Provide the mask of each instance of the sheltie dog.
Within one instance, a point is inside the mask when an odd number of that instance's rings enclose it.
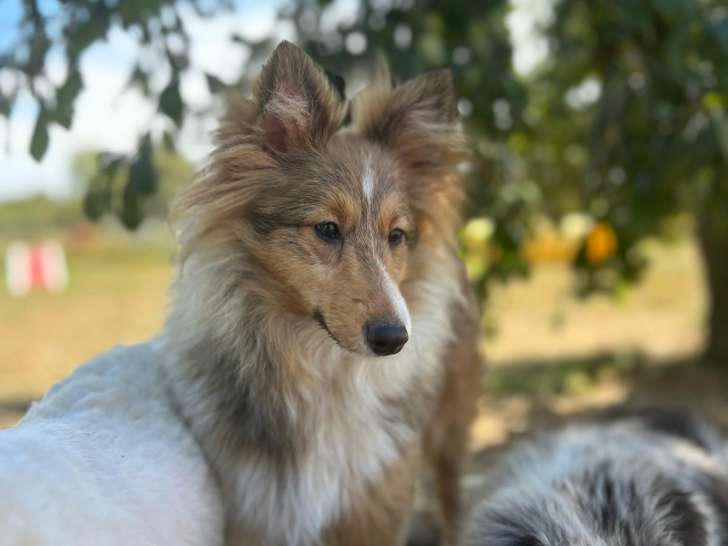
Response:
[[[693,416],[679,411],[652,408],[571,426],[520,447],[505,461],[503,470],[494,474],[490,492],[475,511],[468,527],[466,545],[474,546],[726,546],[728,542],[728,444],[713,427]]]
[[[163,336],[167,356],[165,367],[174,401],[196,436],[218,478],[227,511],[226,542],[231,545],[395,545],[403,542],[420,452],[433,466],[442,506],[443,540],[453,543],[457,538],[459,506],[458,479],[480,384],[480,360],[477,353],[478,322],[456,247],[465,141],[457,123],[453,82],[448,71],[433,71],[397,86],[378,80],[351,100],[349,123],[344,123],[347,105],[330,76],[300,49],[285,41],[275,49],[256,82],[252,98],[233,101],[216,134],[216,146],[205,169],[180,198],[177,212],[182,265],[172,288],[172,304]]]

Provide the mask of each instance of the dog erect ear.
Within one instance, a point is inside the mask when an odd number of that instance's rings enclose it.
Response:
[[[462,160],[462,138],[456,123],[455,91],[451,72],[447,70],[436,70],[424,74],[393,88],[388,82],[380,82],[366,89],[355,98],[352,105],[353,124],[367,137],[393,149],[408,167],[427,170],[433,168],[440,170],[451,166],[452,162]]]
[[[254,97],[258,110],[258,123],[261,130],[264,148],[268,151],[276,153],[284,153],[321,145],[339,128],[344,112],[344,105],[338,90],[334,88],[324,70],[318,65],[301,49],[287,41],[283,41],[274,51],[264,67],[255,85]]]
[[[456,98],[452,75],[449,70],[437,70],[426,73],[393,88],[387,75],[380,77],[378,82],[362,91],[352,102],[352,123],[365,137],[379,143],[393,153],[405,172],[411,199],[415,208],[425,215],[453,224],[457,221],[462,192],[457,167],[466,157],[465,139],[456,120]]]

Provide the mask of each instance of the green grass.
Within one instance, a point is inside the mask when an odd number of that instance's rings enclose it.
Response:
[[[633,378],[648,367],[649,363],[643,354],[629,351],[623,352],[607,352],[584,356],[575,356],[553,359],[533,360],[511,363],[507,366],[495,366],[489,370],[485,380],[484,391],[494,398],[500,398],[516,395],[536,396],[540,398],[561,395],[578,395],[588,392],[606,380],[627,380]]]
[[[83,218],[81,200],[61,201],[50,200],[44,197],[36,197],[22,201],[0,203],[0,233],[5,237],[38,237],[51,233],[55,233],[58,229],[67,228],[79,223],[79,219]]]

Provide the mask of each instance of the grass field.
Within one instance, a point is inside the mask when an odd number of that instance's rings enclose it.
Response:
[[[585,396],[592,404],[626,397],[614,379],[642,364],[679,359],[686,361],[700,348],[705,300],[699,261],[693,246],[685,242],[670,246],[652,245],[649,250],[654,265],[642,284],[616,298],[599,297],[581,301],[571,298],[571,278],[565,266],[552,265],[536,267],[531,280],[496,287],[486,309],[486,323],[498,333],[484,337],[483,344],[491,369],[486,385],[492,404],[506,404],[497,411],[489,408],[488,415],[503,414],[511,424],[520,422],[512,415],[519,396]],[[71,283],[65,294],[34,293],[26,298],[13,299],[0,287],[0,406],[15,411],[42,394],[81,363],[117,344],[130,344],[148,339],[159,331],[164,317],[167,286],[172,275],[173,247],[167,234],[148,236],[129,236],[72,238],[66,243]],[[499,424],[481,423],[480,445],[498,438]]]

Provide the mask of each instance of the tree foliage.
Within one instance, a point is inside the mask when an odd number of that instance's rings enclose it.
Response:
[[[129,228],[136,228],[144,218],[151,216],[163,220],[167,219],[173,199],[178,190],[193,178],[194,166],[177,152],[168,150],[164,145],[153,147],[150,139],[146,139],[140,152],[131,158],[106,152],[84,151],[75,156],[73,162],[74,175],[79,187],[79,193],[83,194],[83,208],[86,216],[92,220],[97,220],[106,214],[113,213]],[[128,199],[137,199],[134,208],[129,207]],[[112,188],[124,188],[124,192],[114,192]]]
[[[583,150],[576,162],[564,158],[548,162],[528,161],[532,177],[538,176],[544,185],[568,184],[581,194],[579,205],[614,228],[620,241],[616,256],[606,267],[615,275],[588,275],[587,280],[608,286],[621,277],[633,278],[645,263],[638,252],[640,240],[660,233],[663,224],[678,212],[690,212],[701,222],[705,217],[728,218],[728,121],[725,110],[728,100],[728,11],[722,1],[664,0],[650,2],[569,0],[557,3],[552,23],[545,29],[551,44],[551,59],[528,85],[551,95],[538,114],[530,140],[547,146],[551,142],[560,143],[551,156],[556,158],[571,147]],[[598,85],[599,93],[592,102],[583,104],[566,99],[588,80]],[[577,118],[577,123],[558,124],[559,119]],[[728,226],[714,226],[725,234]],[[591,274],[587,263],[579,262]],[[558,178],[569,175],[562,183]]]

